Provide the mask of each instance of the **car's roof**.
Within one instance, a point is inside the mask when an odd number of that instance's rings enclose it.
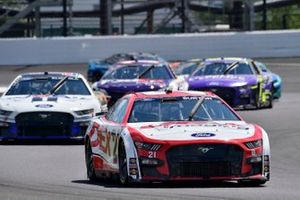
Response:
[[[127,60],[125,61],[121,61],[116,64],[119,65],[129,65],[133,66],[148,65],[155,65],[164,64],[158,61],[152,60]]]
[[[136,99],[137,98],[145,99],[152,98],[158,98],[175,97],[194,96],[208,96],[215,97],[216,95],[210,92],[192,91],[172,91],[168,92],[164,91],[150,91],[146,92],[140,92],[129,94],[130,95],[134,95]]]
[[[212,63],[216,62],[225,63],[230,63],[237,62],[248,63],[249,58],[248,60],[248,58],[234,57],[218,57],[214,58],[208,58],[203,60],[204,63]]]
[[[137,57],[140,56],[145,56],[150,57],[157,58],[159,57],[155,54],[146,52],[126,52],[128,53],[124,53],[128,55],[137,56]]]
[[[84,77],[79,73],[69,72],[32,72],[28,73],[24,73],[19,75],[23,78],[28,78],[45,77],[63,77],[67,76],[76,78],[80,77]]]
[[[124,53],[118,53],[111,56],[114,57],[126,58],[127,57],[131,59],[129,60],[136,60],[140,59],[147,60],[147,59],[152,60],[158,60],[162,59],[162,58],[155,54],[143,52],[128,52]]]

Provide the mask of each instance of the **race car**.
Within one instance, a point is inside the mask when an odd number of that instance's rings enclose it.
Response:
[[[258,68],[259,67],[263,74],[271,74],[272,79],[273,83],[273,88],[272,92],[274,100],[275,99],[279,99],[281,97],[282,83],[282,79],[278,74],[274,73],[269,69],[267,67],[264,63],[256,61],[255,60],[255,64]]]
[[[99,115],[107,109],[106,104],[101,101],[93,92],[88,83],[82,75],[77,73],[43,72],[25,73],[20,75],[13,81],[0,99],[0,140],[31,139],[74,139],[82,140],[89,123],[92,117]]]
[[[220,57],[222,58],[212,58],[204,59],[196,68],[187,79],[189,86],[189,90],[211,91],[218,95],[234,108],[272,108],[273,104],[273,82],[271,74],[262,72],[259,67],[257,67],[252,59],[240,58]]]
[[[149,53],[136,52],[133,52],[129,53],[121,53],[115,54],[103,60],[97,59],[90,60],[88,64],[88,71],[87,73],[88,81],[93,82],[99,81],[99,80],[110,67],[117,63],[121,61],[132,60],[149,60],[162,62],[166,62],[165,60],[157,55]]]
[[[155,91],[128,94],[117,101],[104,116],[92,120],[87,130],[85,138],[85,156],[87,175],[90,180],[95,180],[99,178],[112,178],[119,177],[121,184],[129,184],[133,182],[147,182],[193,180],[231,180],[254,185],[263,184],[270,179],[270,149],[268,136],[265,130],[258,125],[246,123],[240,116],[219,97],[210,92],[190,91]]]
[[[110,99],[110,105],[114,103],[118,99],[124,95],[131,92],[148,91],[163,90],[171,86],[175,90],[187,90],[188,86],[187,82],[183,79],[177,78],[167,63],[163,62],[155,61],[150,61],[122,61],[117,64],[104,74],[100,81],[94,83],[92,86],[95,91],[100,91],[106,94]]]

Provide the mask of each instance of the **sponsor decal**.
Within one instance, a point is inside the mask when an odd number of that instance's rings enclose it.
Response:
[[[136,158],[130,158],[129,161],[130,164],[136,164],[137,162],[136,163]]]
[[[194,133],[190,135],[193,137],[213,137],[216,135],[213,133]]]
[[[97,148],[106,155],[104,156],[107,157],[112,157],[114,163],[116,163],[118,159],[114,159],[117,157],[118,143],[118,139],[116,134],[113,133],[117,131],[115,130],[108,130],[103,127],[101,127],[95,122],[90,130],[89,135],[92,139],[93,135],[95,135],[97,136],[96,140],[91,143],[92,147]]]
[[[35,107],[42,108],[50,108],[54,106],[50,104],[37,104],[39,105],[35,105]]]
[[[137,168],[132,168],[130,169],[129,170],[129,174],[132,175],[137,175],[138,171]]]
[[[129,174],[132,175],[137,175],[138,171],[136,158],[129,158]]]
[[[218,82],[211,82],[207,85],[214,86],[219,86],[221,84]]]

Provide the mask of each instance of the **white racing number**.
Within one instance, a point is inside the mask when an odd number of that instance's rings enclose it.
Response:
[[[148,151],[148,158],[156,158],[157,156],[157,152],[155,151]]]

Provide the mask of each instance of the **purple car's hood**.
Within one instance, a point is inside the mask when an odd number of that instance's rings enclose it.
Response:
[[[171,80],[159,80],[139,79],[132,79],[130,80],[101,80],[97,83],[97,87],[103,89],[104,89],[109,92],[123,92],[144,91],[158,90],[162,88],[166,87]]]
[[[189,89],[195,89],[201,87],[238,87],[246,85],[252,85],[257,84],[257,77],[254,75],[209,75],[205,76],[201,76],[189,77],[188,80],[189,85]]]

